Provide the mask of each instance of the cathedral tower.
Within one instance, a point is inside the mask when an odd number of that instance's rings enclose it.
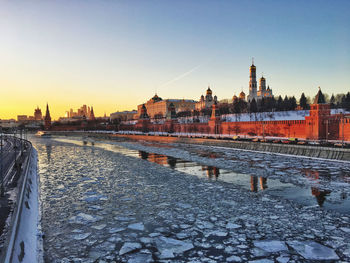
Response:
[[[266,90],[266,80],[263,76],[260,78],[259,85],[259,91],[263,92],[263,94]],[[264,95],[262,94],[261,94],[262,96]]]

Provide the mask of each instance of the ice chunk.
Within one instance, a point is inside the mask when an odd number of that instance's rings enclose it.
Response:
[[[257,260],[249,261],[249,263],[274,263],[274,261],[269,259],[259,259]]]
[[[125,230],[125,228],[111,228],[108,232],[112,234],[115,233],[120,232]]]
[[[144,230],[144,226],[143,223],[136,223],[128,225],[128,228],[131,229],[135,230],[142,231]]]
[[[337,254],[336,254],[334,250],[320,244],[313,241],[299,242],[301,241],[291,241],[286,243],[290,246],[298,253],[306,259],[311,260],[338,260],[339,258]]]
[[[259,248],[264,250],[265,251],[273,253],[283,251],[287,251],[288,249],[284,241],[270,240],[268,241],[254,241],[254,245]]]
[[[109,199],[104,195],[91,195],[86,197],[83,199],[87,202],[93,202],[98,201],[105,200]]]
[[[140,248],[142,247],[140,243],[132,242],[126,242],[121,248],[119,252],[119,255],[121,255],[134,251],[138,249],[142,249]]]
[[[97,230],[101,230],[105,228],[106,226],[106,224],[103,224],[99,225],[95,225],[91,227],[95,229]]]
[[[241,262],[242,261],[240,257],[236,256],[232,255],[234,256],[231,256],[227,258],[226,259],[227,262]]]
[[[289,257],[285,256],[281,256],[275,259],[279,262],[277,263],[288,263],[290,259]]]
[[[78,240],[82,240],[88,237],[88,235],[89,237],[91,233],[84,233],[80,234],[76,234],[72,236],[73,239]]]
[[[121,221],[130,221],[136,219],[132,217],[118,216],[113,218],[116,220]]]
[[[345,227],[341,227],[340,229],[345,232],[348,233],[350,233],[350,228]]]
[[[160,251],[162,253],[159,256],[160,259],[165,259],[174,258],[175,256],[173,250],[169,249],[164,249]]]
[[[77,214],[79,215],[73,216],[69,219],[69,223],[84,224],[94,223],[102,219],[102,217],[98,216],[93,216],[88,214],[82,213]]]
[[[184,209],[188,209],[192,207],[190,204],[182,203],[178,203],[177,206]]]
[[[153,262],[152,255],[150,254],[140,253],[136,253],[138,254],[131,255],[131,256],[128,260],[127,262],[130,263],[146,263]]]
[[[192,249],[194,247],[191,241],[182,241],[171,238],[167,238],[167,237],[162,236],[155,239],[156,246],[158,250],[161,254],[160,258],[170,258],[174,257],[174,253],[179,254]]]
[[[217,231],[213,231],[206,235],[207,236],[213,236],[222,237],[226,237],[228,234],[228,232],[224,231],[215,230]]]
[[[228,222],[230,223],[227,223],[226,228],[229,229],[235,229],[240,228],[243,226],[236,224],[232,223]]]

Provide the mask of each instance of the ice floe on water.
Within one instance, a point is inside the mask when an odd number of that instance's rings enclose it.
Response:
[[[165,237],[160,237],[155,239],[156,246],[160,254],[159,258],[163,259],[168,258],[174,258],[176,254],[181,254],[186,251],[190,250],[194,248],[192,242],[188,241],[183,241]]]
[[[255,246],[264,250],[268,252],[274,252],[287,251],[288,249],[285,243],[285,242],[275,240],[272,240],[268,241],[255,241],[254,244]]]
[[[72,238],[76,240],[82,240],[86,238],[92,234],[90,233],[80,233],[82,234],[78,234],[72,235]]]
[[[73,216],[69,219],[69,223],[82,224],[87,224],[94,223],[102,219],[102,217],[100,216],[86,214],[81,212],[75,216]]]
[[[41,185],[41,199],[43,212],[42,226],[45,236],[44,249],[46,262],[202,262],[280,262],[337,261],[350,262],[350,219],[348,215],[323,209],[317,205],[306,206],[265,193],[254,193],[228,183],[200,178],[150,162],[146,162],[129,154],[124,155],[120,148],[115,152],[96,147],[75,145],[57,141],[36,139],[33,144],[38,148],[39,162],[46,169],[39,169]],[[271,158],[244,152],[237,163],[233,160],[232,165],[241,165],[236,169],[251,169],[244,163],[240,164],[245,157],[260,163],[259,169],[253,167],[251,171],[271,169],[276,166],[283,170],[288,164],[288,160],[276,161]],[[188,158],[201,159],[209,164],[213,160],[193,152],[201,148],[192,147],[188,152]],[[170,148],[172,154],[186,157],[183,149]],[[310,168],[311,163],[308,159],[297,164],[301,168]],[[296,177],[291,171],[280,171],[283,177],[290,175]],[[320,168],[325,169],[320,162]]]
[[[334,252],[334,250],[320,244],[313,241],[299,242],[301,241],[289,241],[288,244],[290,246],[298,253],[304,258],[308,260],[339,260],[339,259],[338,255]]]
[[[144,230],[144,226],[143,223],[136,223],[128,225],[129,230],[130,229],[142,231]]]
[[[137,250],[142,248],[142,245],[140,243],[132,242],[127,242],[123,244],[123,245],[119,251],[119,255],[123,255],[130,252]]]

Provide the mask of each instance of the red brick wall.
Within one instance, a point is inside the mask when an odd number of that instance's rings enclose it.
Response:
[[[272,121],[232,122],[223,122],[219,125],[218,134],[229,134],[233,136],[237,134],[242,135],[285,137],[291,137],[307,139],[319,139],[342,140],[343,136],[343,127],[344,129],[344,141],[350,141],[350,118],[345,118],[343,123],[343,117],[340,115],[319,114],[316,112],[312,116],[308,116],[305,120]],[[165,124],[154,124],[148,123],[147,126],[148,131],[168,132],[171,126],[172,132],[193,133],[202,133],[204,134],[213,133],[213,123],[203,123],[181,124],[175,122],[169,126],[169,122]],[[127,125],[121,126],[120,130],[140,130],[140,125]]]
[[[339,122],[339,140],[342,140],[344,135],[344,140],[346,141],[350,141],[350,119],[344,119],[344,120]]]
[[[287,137],[306,138],[305,129],[305,120],[297,121],[267,121],[261,122],[257,121],[251,122],[225,122],[221,124],[222,128],[222,134],[230,134],[234,135],[238,134],[251,135],[255,135],[262,136],[263,134],[266,136]]]

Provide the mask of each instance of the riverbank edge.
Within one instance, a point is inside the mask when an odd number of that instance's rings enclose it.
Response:
[[[193,144],[209,146],[232,148],[248,151],[271,153],[292,156],[300,156],[312,158],[350,162],[350,149],[325,147],[321,146],[302,145],[282,144],[269,143],[263,142],[241,141],[227,140],[219,139],[197,138],[181,137],[169,136],[149,135],[127,134],[102,133],[92,132],[52,132],[52,135],[75,136],[85,136],[103,139],[108,139],[117,140],[115,139],[132,140],[147,141],[165,143],[176,143]]]
[[[33,146],[30,146],[29,153],[22,172],[20,176],[21,180],[19,182],[19,192],[16,201],[15,210],[10,223],[10,231],[7,239],[6,250],[1,259],[0,257],[0,262],[34,262],[43,263],[43,246],[41,230],[41,212],[39,199],[40,193],[40,180],[38,176],[38,154],[36,150]]]

